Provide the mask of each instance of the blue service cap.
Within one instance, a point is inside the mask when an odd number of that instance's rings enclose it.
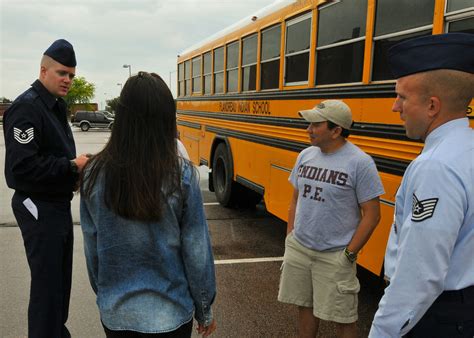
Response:
[[[60,39],[53,42],[49,48],[43,53],[65,66],[70,67],[76,67],[76,62],[75,53],[72,45],[67,41],[63,39]]]
[[[448,33],[446,34],[432,35],[414,38],[399,43],[395,45],[388,50],[388,56],[390,67],[395,78],[403,77],[412,74],[433,70],[442,69],[452,69],[470,73],[474,73],[474,34],[464,33]]]

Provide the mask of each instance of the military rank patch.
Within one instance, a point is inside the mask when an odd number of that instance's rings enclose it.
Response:
[[[15,127],[14,128],[14,139],[18,141],[18,142],[22,144],[26,144],[30,142],[34,137],[34,128],[32,127],[24,131]]]
[[[434,213],[438,200],[438,198],[431,198],[420,201],[413,193],[412,210],[412,215],[411,220],[415,222],[420,222],[432,217]]]

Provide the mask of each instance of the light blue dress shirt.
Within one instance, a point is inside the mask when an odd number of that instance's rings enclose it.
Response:
[[[130,330],[145,333],[158,333],[172,331],[191,320],[193,316],[204,326],[208,326],[212,321],[211,305],[216,293],[214,264],[207,222],[204,212],[197,174],[189,161],[182,161],[182,198],[175,194],[168,199],[163,207],[164,214],[162,220],[152,223],[145,223],[122,218],[107,208],[104,202],[104,187],[103,174],[99,175],[90,198],[81,198],[81,223],[84,239],[84,247],[88,272],[91,285],[97,296],[97,301],[102,322],[111,330]]]
[[[390,281],[374,318],[369,337],[374,338],[399,337],[408,333],[417,323],[440,294],[445,290],[458,290],[474,285],[474,131],[470,128],[467,117],[445,123],[431,132],[426,139],[423,151],[407,168],[396,197],[395,221],[392,227],[385,257],[386,274]]]

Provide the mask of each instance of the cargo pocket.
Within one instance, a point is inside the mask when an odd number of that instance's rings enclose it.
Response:
[[[357,297],[358,293],[360,290],[360,285],[357,279],[353,281],[343,281],[337,282],[338,300],[338,309],[347,315],[356,315],[357,313],[358,300]]]

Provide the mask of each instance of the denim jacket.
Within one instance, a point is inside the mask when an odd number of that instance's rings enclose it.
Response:
[[[90,282],[96,296],[102,322],[111,330],[129,330],[147,333],[156,333],[172,331],[191,320],[193,315],[200,324],[207,326],[213,321],[211,308],[216,292],[214,262],[206,218],[204,213],[201,194],[197,175],[189,162],[183,160],[181,177],[183,194],[183,198],[173,195],[166,203],[162,220],[155,223],[143,223],[122,218],[114,213],[105,206],[103,194],[104,184],[103,175],[99,175],[90,198],[81,198],[80,210],[86,260]]]

